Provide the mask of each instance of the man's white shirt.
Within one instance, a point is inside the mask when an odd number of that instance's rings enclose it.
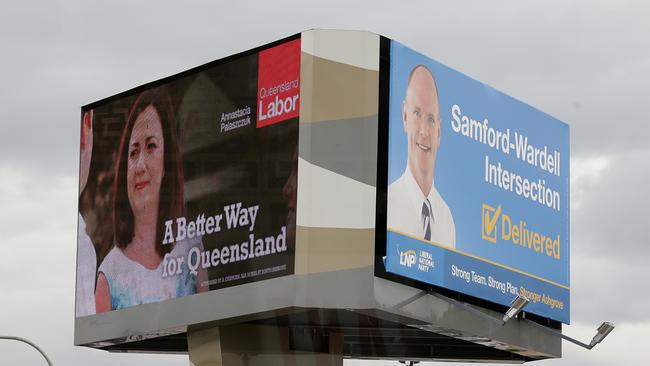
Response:
[[[433,181],[429,194],[425,197],[414,178],[407,164],[406,170],[401,177],[388,186],[387,228],[407,234],[423,240],[425,236],[425,223],[422,217],[422,209],[425,199],[429,200],[432,212],[431,233],[431,242],[452,248],[456,247],[455,227],[452,215],[446,203],[437,191]]]

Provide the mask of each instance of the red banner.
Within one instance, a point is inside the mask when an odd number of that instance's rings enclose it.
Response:
[[[299,116],[300,72],[300,38],[296,40],[259,52],[257,107],[257,129]]]

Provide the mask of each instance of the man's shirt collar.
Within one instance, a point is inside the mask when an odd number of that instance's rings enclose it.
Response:
[[[435,199],[434,201],[435,194],[434,182],[433,178],[431,188],[427,196],[424,195],[421,190],[415,179],[407,161],[405,178],[407,183],[409,197],[416,206],[420,210],[421,206],[425,199],[428,199],[431,204],[433,209]]]

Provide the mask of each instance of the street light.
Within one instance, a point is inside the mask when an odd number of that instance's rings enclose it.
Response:
[[[24,338],[12,336],[6,336],[0,335],[0,339],[13,340],[19,341],[27,344],[35,348],[38,352],[42,354],[42,355],[45,359],[48,365],[50,366],[54,365],[52,363],[43,350],[39,348],[36,344]]]

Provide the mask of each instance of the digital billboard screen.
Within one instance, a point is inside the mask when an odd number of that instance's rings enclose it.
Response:
[[[77,256],[76,317],[152,303],[251,282],[292,274],[294,267],[298,123],[300,104],[300,39],[296,38],[258,51],[231,57],[82,107],[78,249]]]
[[[507,306],[519,293],[531,300],[526,311],[569,324],[569,127],[565,123],[443,65],[392,40],[390,54],[386,270],[405,277],[456,291]]]

